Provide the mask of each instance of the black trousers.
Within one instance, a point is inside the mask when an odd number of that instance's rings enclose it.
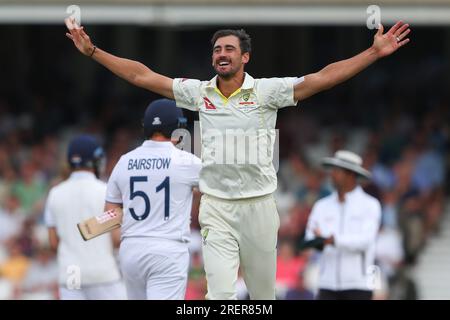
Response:
[[[317,298],[317,300],[371,300],[372,298],[373,292],[368,290],[346,290],[336,291],[324,289],[320,289]]]

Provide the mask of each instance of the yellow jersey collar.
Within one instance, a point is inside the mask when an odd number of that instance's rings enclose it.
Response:
[[[240,89],[241,90],[252,90],[254,86],[254,82],[255,82],[254,78],[247,73],[244,73],[244,81]],[[214,77],[207,83],[206,88],[209,88],[217,91],[218,90],[217,85],[217,78],[218,76],[217,75]]]

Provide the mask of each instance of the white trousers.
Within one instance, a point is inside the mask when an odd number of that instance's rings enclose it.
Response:
[[[142,238],[126,238],[121,242],[119,254],[121,267],[127,291],[128,299],[133,300],[183,300],[185,297],[189,264],[189,254],[187,244],[175,241],[140,237]]]
[[[202,195],[199,218],[203,240],[202,247],[207,283],[207,299],[237,299],[236,286],[239,265],[242,268],[243,277],[251,299],[262,300],[275,300],[276,256],[277,234],[280,223],[275,201],[272,195],[268,195],[256,198],[237,200],[228,200],[220,199],[207,195]]]
[[[125,287],[122,281],[118,281],[112,283],[93,285],[85,286],[79,289],[69,289],[64,286],[59,286],[59,294],[61,300],[126,300],[126,292]]]

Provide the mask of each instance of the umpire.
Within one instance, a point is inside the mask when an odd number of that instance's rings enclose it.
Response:
[[[306,240],[316,245],[320,242],[319,248],[323,250],[320,263],[319,287],[318,300],[370,300],[372,296],[371,277],[370,271],[374,269],[375,242],[381,220],[381,206],[378,200],[367,194],[358,184],[358,178],[370,178],[370,172],[361,167],[362,161],[361,157],[350,151],[341,150],[336,152],[333,158],[323,158],[322,165],[331,168],[330,175],[336,191],[330,195],[316,202],[313,208],[307,225]]]

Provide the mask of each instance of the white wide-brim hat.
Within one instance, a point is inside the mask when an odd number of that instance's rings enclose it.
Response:
[[[358,155],[350,151],[344,150],[338,150],[334,155],[334,157],[326,157],[322,159],[322,166],[333,166],[345,169],[354,172],[358,175],[365,178],[370,179],[372,174],[367,170],[362,167],[362,158]]]

